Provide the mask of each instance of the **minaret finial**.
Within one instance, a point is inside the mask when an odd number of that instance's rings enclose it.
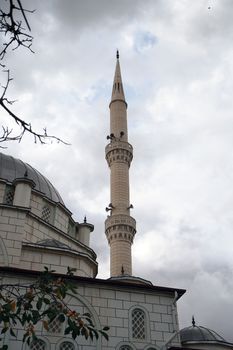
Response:
[[[116,58],[119,59],[119,50],[117,48],[116,54]]]
[[[193,315],[192,317],[192,324],[194,328],[195,326],[195,320]]]

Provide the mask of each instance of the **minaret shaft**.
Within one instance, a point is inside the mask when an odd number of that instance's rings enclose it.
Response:
[[[110,247],[110,259],[111,277],[123,275],[132,275],[131,247],[136,230],[136,222],[130,215],[130,201],[129,178],[129,170],[133,155],[133,148],[128,142],[127,119],[127,104],[125,99],[120,69],[119,58],[118,54],[112,92],[112,96],[110,104],[110,134],[107,138],[111,141],[106,147],[105,152],[110,171],[111,202],[107,209],[110,213],[105,222],[105,231]]]
[[[120,163],[113,163],[111,167],[110,183],[111,187],[111,203],[112,203],[114,207],[112,210],[112,215],[115,214],[120,214],[118,213],[129,215],[129,209],[128,209],[130,205],[129,200],[129,173],[127,164],[118,162]]]
[[[127,119],[127,107],[126,103],[120,100],[111,102],[110,107],[110,132],[112,135],[113,133],[116,138],[120,138],[120,132],[121,132],[125,133],[122,135],[121,140],[127,142],[128,140]]]

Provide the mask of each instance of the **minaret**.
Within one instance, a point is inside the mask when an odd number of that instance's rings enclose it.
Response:
[[[105,149],[106,158],[110,171],[111,200],[109,206],[105,209],[110,213],[105,222],[105,232],[110,248],[110,263],[111,277],[123,275],[132,275],[132,270],[131,247],[136,230],[136,222],[134,218],[130,216],[130,209],[134,207],[130,204],[129,181],[129,170],[133,155],[133,147],[128,143],[127,120],[127,104],[125,100],[120,68],[119,57],[119,52],[117,51],[116,59],[117,58],[111,101],[109,106],[110,110],[110,135],[106,137],[110,142]]]

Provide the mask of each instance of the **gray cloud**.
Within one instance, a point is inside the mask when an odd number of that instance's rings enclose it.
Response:
[[[46,2],[36,1],[32,4],[38,11],[29,17],[35,38],[34,45],[36,53],[32,55],[22,50],[8,54],[8,62],[15,77],[10,93],[18,102],[13,108],[23,117],[37,127],[47,126],[48,130],[71,142],[71,146],[53,143],[47,146],[34,145],[28,136],[19,144],[10,144],[7,152],[26,161],[45,174],[58,189],[77,221],[82,221],[85,214],[96,225],[91,241],[98,254],[100,277],[109,277],[109,249],[104,233],[105,207],[109,200],[109,172],[104,157],[104,149],[109,126],[109,103],[115,60],[115,48],[120,48],[121,66],[128,105],[129,135],[135,151],[134,160],[130,171],[131,185],[131,200],[135,208],[132,214],[136,219],[138,231],[133,248],[134,264],[134,273],[152,281],[156,284],[187,288],[187,294],[179,301],[180,321],[182,327],[190,324],[193,313],[198,323],[218,331],[231,341],[232,307],[232,212],[233,198],[231,189],[233,180],[232,93],[232,27],[231,20],[232,6],[230,0],[215,1],[210,11],[202,1],[146,1],[69,1],[51,1]],[[144,33],[157,40],[144,44]],[[1,120],[8,122],[1,114]]]

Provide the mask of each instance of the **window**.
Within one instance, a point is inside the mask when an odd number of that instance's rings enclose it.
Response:
[[[68,228],[68,234],[73,237],[75,237],[75,227],[74,223],[70,220],[69,219]]]
[[[132,350],[132,346],[131,348],[129,345],[122,345],[119,350]]]
[[[61,343],[59,349],[62,350],[74,350],[75,348],[73,343],[68,341],[65,341]]]
[[[48,324],[48,331],[51,333],[60,333],[62,329],[62,325],[58,317],[60,316],[58,316]]]
[[[50,222],[51,212],[50,208],[48,207],[50,206],[45,205],[42,210],[42,219],[47,222]]]
[[[137,308],[132,311],[132,337],[136,339],[140,339],[145,340],[146,336],[146,332],[145,317],[145,312],[142,310]]]
[[[32,343],[31,341],[30,348],[32,350],[46,350],[46,344],[43,340],[39,339],[36,340],[35,339]]]
[[[50,323],[49,321],[48,327],[48,331],[51,333],[61,333],[62,329],[62,324],[59,319],[59,313]],[[58,310],[58,306],[54,303],[55,304],[51,304],[50,307],[51,311],[54,311],[57,315]]]
[[[10,186],[6,186],[4,200],[4,204],[12,205],[13,204],[14,194],[14,187]]]
[[[53,224],[54,220],[55,212],[55,207],[46,201],[45,200],[42,208],[42,212],[41,216],[42,220],[51,224]]]

